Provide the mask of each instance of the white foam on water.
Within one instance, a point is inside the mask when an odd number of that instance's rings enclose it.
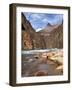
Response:
[[[47,49],[35,50],[24,50],[20,53],[25,54],[33,54],[43,52],[55,51],[62,50],[60,49],[54,48],[52,49]]]

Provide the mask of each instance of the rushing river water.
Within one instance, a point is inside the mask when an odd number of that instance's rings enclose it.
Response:
[[[64,73],[60,70],[56,70],[56,68],[57,68],[59,64],[52,61],[47,58],[45,58],[41,57],[42,53],[46,53],[54,51],[53,52],[60,50],[61,49],[51,49],[53,50],[47,49],[49,50],[37,50],[23,51],[22,54],[22,75],[21,73],[22,77],[36,76],[46,76],[57,75],[61,75]]]

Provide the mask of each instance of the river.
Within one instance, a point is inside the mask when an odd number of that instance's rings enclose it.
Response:
[[[53,51],[54,52],[60,50],[58,49],[51,49],[53,50],[47,49],[49,50],[36,50],[32,51],[34,50],[27,51],[23,51],[22,54],[22,66],[21,64],[22,68],[21,70],[22,70],[21,76],[22,74],[22,77],[26,77],[37,76],[48,76],[59,75],[63,75],[63,71],[61,70],[57,70],[56,68],[60,65],[58,63],[48,59],[49,58],[45,58],[41,57],[42,53],[45,53]]]

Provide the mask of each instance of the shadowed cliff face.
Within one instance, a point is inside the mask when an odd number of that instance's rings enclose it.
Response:
[[[30,23],[26,18],[23,13],[22,16],[22,50],[31,49],[42,49],[46,48],[45,45],[45,44],[41,36],[35,32],[35,31],[32,27]]]
[[[26,18],[23,13],[22,14],[21,19],[22,17],[22,24],[21,22],[22,28],[22,50],[33,49],[40,49],[55,48],[63,48],[63,24],[60,25],[53,29],[51,29],[51,33],[50,31],[48,32],[47,33],[47,28],[39,32],[36,32],[30,23]],[[49,28],[48,29],[49,31]]]
[[[46,48],[63,48],[63,24],[60,25],[55,28],[50,32],[51,31],[47,32],[47,27],[44,31],[43,29],[41,33],[41,30],[39,33],[44,39],[46,44]]]
[[[62,24],[59,26],[50,33],[50,37],[52,37],[48,40],[52,40],[51,41],[49,45],[49,48],[52,44],[53,46],[51,47],[56,48],[63,48],[63,25]]]

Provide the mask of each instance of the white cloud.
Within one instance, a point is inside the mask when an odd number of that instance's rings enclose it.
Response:
[[[45,18],[41,21],[46,22],[48,22],[48,20],[49,19]]]
[[[37,30],[36,28],[36,32],[40,31],[41,29],[42,31],[42,28],[38,28]]]
[[[32,14],[31,17],[34,18],[40,19],[41,18],[39,14]]]

